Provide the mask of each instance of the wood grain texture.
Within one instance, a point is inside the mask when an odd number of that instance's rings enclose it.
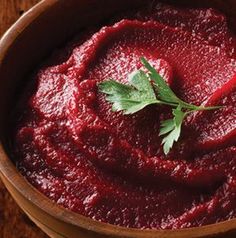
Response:
[[[20,209],[13,200],[9,194],[4,187],[4,186],[0,180],[0,238],[46,238],[48,237],[36,227]],[[0,36],[27,10],[40,0],[0,0]]]

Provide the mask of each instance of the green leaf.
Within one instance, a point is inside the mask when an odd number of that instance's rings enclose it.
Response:
[[[139,70],[132,73],[129,77],[128,81],[129,85],[122,84],[113,80],[105,81],[99,84],[100,91],[108,95],[107,100],[113,104],[112,109],[114,111],[124,111],[124,114],[132,114],[137,112],[149,105],[158,103],[153,87],[146,74],[141,70]]]
[[[210,107],[198,106],[185,102],[178,97],[159,74],[148,62],[145,58],[141,58],[142,63],[148,71],[148,75],[143,70],[138,70],[129,75],[128,80],[129,84],[125,84],[112,80],[105,81],[99,84],[99,91],[107,95],[106,97],[107,101],[112,102],[112,111],[123,111],[124,114],[133,114],[152,104],[160,104],[170,106],[174,108],[172,111],[173,118],[162,122],[159,136],[165,136],[162,141],[164,153],[167,155],[175,142],[177,142],[181,134],[181,126],[186,115],[195,111],[206,110],[215,110],[221,108],[217,106]]]
[[[182,110],[181,106],[176,107],[178,108],[172,110],[173,118],[162,122],[161,124],[161,128],[160,133],[159,135],[163,135],[167,134],[163,139],[162,141],[164,153],[167,155],[172,147],[173,147],[174,142],[177,142],[180,136],[181,132],[181,127],[184,119],[186,115],[186,113],[182,111]]]
[[[155,87],[158,93],[159,98],[165,102],[170,103],[176,104],[176,106],[180,105],[183,107],[191,109],[195,109],[199,107],[185,102],[180,99],[173,91],[166,82],[159,74],[155,69],[155,68],[151,66],[149,62],[144,58],[141,58],[141,60],[143,64],[149,72],[150,78],[153,80],[154,84]]]
[[[160,136],[164,135],[168,133],[174,129],[175,125],[175,123],[173,119],[169,119],[169,120],[162,121],[161,123],[161,127],[159,135]]]

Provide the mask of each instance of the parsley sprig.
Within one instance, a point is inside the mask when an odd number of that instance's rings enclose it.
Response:
[[[196,106],[185,102],[178,97],[155,69],[148,62],[145,58],[141,58],[142,63],[149,73],[147,73],[140,69],[135,71],[128,76],[128,84],[124,84],[111,79],[103,82],[99,84],[99,90],[103,93],[107,95],[106,100],[112,103],[112,111],[123,111],[124,115],[133,114],[152,104],[171,106],[173,118],[161,122],[161,127],[159,135],[164,137],[162,141],[164,153],[167,155],[173,146],[174,142],[178,141],[181,134],[181,129],[183,122],[187,115],[196,111],[207,110],[214,110],[220,108],[219,106],[213,107]]]

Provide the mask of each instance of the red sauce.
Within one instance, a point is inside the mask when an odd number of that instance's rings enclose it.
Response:
[[[234,35],[229,31],[225,16],[213,9],[182,9],[167,5],[155,4],[134,13],[129,13],[125,16],[116,18],[118,22],[105,27],[95,33],[85,33],[78,42],[70,46],[71,52],[68,57],[68,49],[51,57],[50,63],[40,69],[33,78],[34,84],[29,86],[16,111],[21,111],[20,119],[14,120],[15,125],[14,145],[18,168],[31,184],[48,197],[57,203],[73,211],[99,221],[127,227],[141,228],[176,229],[187,227],[200,226],[230,219],[236,217],[236,60],[235,52],[236,42]],[[160,120],[170,117],[170,111],[165,107],[151,106],[131,116],[125,116],[111,111],[111,105],[105,101],[105,96],[98,92],[97,83],[109,78],[125,82],[129,73],[141,67],[140,56],[145,57],[167,81],[178,96],[189,103],[209,105],[225,105],[220,110],[205,112],[199,112],[186,119],[181,138],[167,157],[163,153],[159,132],[160,128]]]

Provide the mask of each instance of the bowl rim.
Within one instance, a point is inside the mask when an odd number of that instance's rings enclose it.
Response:
[[[1,141],[0,143],[0,174],[9,181],[12,186],[24,197],[44,212],[61,221],[96,233],[107,235],[112,235],[118,237],[133,237],[137,238],[146,237],[150,238],[152,237],[169,238],[171,237],[176,238],[203,237],[222,233],[222,234],[236,229],[236,218],[226,221],[204,226],[172,230],[151,229],[145,230],[134,228],[127,228],[97,221],[71,211],[57,204],[41,193],[28,182],[26,180],[19,172],[8,156]],[[36,21],[39,16],[46,11],[49,11],[51,7],[63,1],[60,0],[42,0],[21,16],[5,33],[0,40],[0,68],[6,54],[15,41],[21,34],[32,22]]]

